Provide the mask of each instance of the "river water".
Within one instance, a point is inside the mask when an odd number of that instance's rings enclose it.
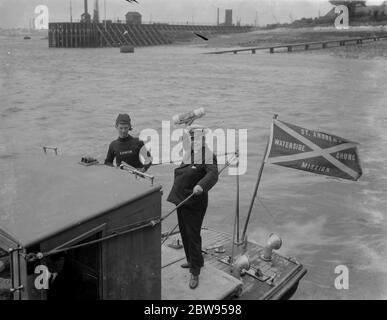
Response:
[[[265,166],[259,192],[248,229],[249,239],[262,243],[272,231],[282,236],[283,245],[279,253],[295,256],[309,270],[292,299],[387,299],[387,195],[387,129],[387,61],[380,59],[366,60],[346,59],[316,54],[271,54],[203,55],[207,48],[192,45],[137,48],[135,54],[120,54],[118,49],[48,49],[46,40],[34,39],[27,41],[16,38],[1,37],[0,43],[0,167],[3,174],[11,165],[12,159],[42,152],[42,145],[58,146],[60,154],[81,156],[89,153],[103,161],[109,142],[118,136],[113,125],[118,113],[127,112],[132,116],[135,135],[145,128],[161,129],[161,121],[168,121],[175,114],[201,107],[206,107],[207,115],[198,122],[213,128],[248,129],[247,172],[240,177],[242,223],[246,214],[265,147],[273,114],[279,114],[279,118],[287,122],[333,134],[358,142],[364,173],[358,182],[343,181],[272,165]],[[210,194],[210,202],[204,224],[226,232],[232,232],[235,207],[235,176],[229,176],[226,171]],[[164,188],[163,214],[172,209],[172,205],[165,201],[173,180],[173,165],[154,166],[150,171]],[[349,290],[335,289],[335,267],[343,264],[349,268]],[[167,231],[176,224],[176,217],[172,216],[163,226],[163,231]]]

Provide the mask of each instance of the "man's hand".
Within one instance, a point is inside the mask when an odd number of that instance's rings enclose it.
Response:
[[[200,185],[196,185],[193,189],[193,192],[195,195],[199,195],[203,193],[203,189]]]

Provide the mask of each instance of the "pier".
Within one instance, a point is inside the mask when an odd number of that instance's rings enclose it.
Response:
[[[249,32],[253,28],[249,26],[222,26],[200,25],[180,25],[158,24],[142,24],[110,23],[86,23],[81,22],[77,23],[49,23],[48,38],[50,48],[66,48],[109,47],[119,47],[123,45],[144,46],[167,45],[179,40],[188,40],[197,36],[193,32],[206,35],[213,34],[224,34],[244,32]]]
[[[299,43],[292,43],[288,44],[276,45],[261,47],[254,47],[239,49],[225,50],[223,51],[209,52],[206,54],[220,54],[231,53],[236,54],[239,52],[246,52],[251,51],[252,54],[255,54],[259,50],[263,51],[267,50],[271,53],[280,52],[284,52],[284,50],[279,49],[285,49],[285,52],[292,52],[297,48],[305,51],[309,50],[324,49],[332,47],[346,46],[347,44],[356,45],[361,45],[364,43],[385,40],[387,39],[387,35],[382,35],[384,36],[379,36],[356,38],[336,39],[323,41],[319,41]]]

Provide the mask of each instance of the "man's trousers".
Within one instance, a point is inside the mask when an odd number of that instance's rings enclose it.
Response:
[[[194,275],[199,275],[201,267],[204,265],[204,260],[202,254],[202,240],[200,235],[201,231],[202,223],[206,212],[207,206],[199,206],[202,208],[197,209],[193,207],[187,207],[183,205],[183,206],[177,209],[177,213],[179,228],[185,252],[187,260],[190,264],[190,272]]]

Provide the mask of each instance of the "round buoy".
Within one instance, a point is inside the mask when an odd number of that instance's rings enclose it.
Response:
[[[126,45],[128,46],[121,46],[120,48],[120,52],[123,53],[134,53],[134,47],[132,46]]]

